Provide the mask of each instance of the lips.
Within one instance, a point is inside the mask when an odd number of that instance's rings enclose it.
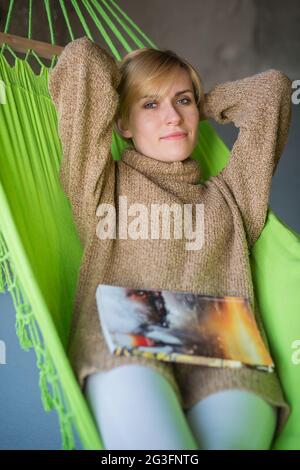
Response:
[[[185,137],[188,134],[185,132],[174,132],[176,133],[172,133],[167,135],[163,137],[162,138],[162,139],[175,138]]]

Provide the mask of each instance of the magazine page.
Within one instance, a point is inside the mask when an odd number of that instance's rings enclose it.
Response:
[[[179,362],[217,367],[251,367],[270,372],[274,370],[274,364],[258,329],[255,317],[248,299],[242,297],[226,296],[219,297],[176,291],[141,289],[99,284],[96,291],[97,304],[99,316],[107,344],[111,353],[115,355],[138,355],[166,361]]]

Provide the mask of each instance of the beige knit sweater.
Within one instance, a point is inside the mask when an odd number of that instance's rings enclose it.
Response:
[[[124,151],[120,161],[114,161],[110,151],[113,123],[118,101],[116,87],[120,79],[120,72],[114,59],[104,50],[84,36],[69,43],[64,49],[49,78],[49,90],[57,110],[59,130],[63,153],[60,175],[63,188],[69,200],[84,252],[79,273],[68,352],[71,364],[82,389],[87,375],[100,370],[106,370],[125,364],[135,363],[148,365],[157,369],[171,382],[184,408],[187,409],[200,399],[218,390],[232,388],[246,389],[254,392],[279,408],[277,433],[282,429],[290,412],[276,372],[270,373],[248,369],[227,369],[166,362],[145,358],[112,356],[104,340],[97,312],[95,293],[98,283],[145,288],[187,291],[211,295],[233,295],[249,297],[256,316],[258,327],[270,352],[254,295],[249,258],[250,250],[262,231],[266,218],[272,176],[286,142],[291,116],[291,81],[283,72],[273,69],[242,79],[215,85],[206,95],[205,116],[221,123],[233,122],[239,129],[239,135],[232,149],[228,165],[216,176],[199,185],[201,172],[197,162],[191,158],[169,163],[155,160],[130,148]],[[100,203],[113,204],[118,214],[119,195],[127,196],[127,205],[139,202],[149,208],[152,203],[204,204],[204,246],[197,250],[186,250],[186,239],[126,239],[114,238],[100,239],[96,232],[99,221],[96,211]]]

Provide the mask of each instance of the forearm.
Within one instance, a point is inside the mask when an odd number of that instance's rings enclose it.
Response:
[[[238,137],[231,150],[229,161],[218,177],[224,182],[230,190],[240,210],[250,246],[254,244],[263,228],[268,209],[271,181],[286,142],[291,118],[291,81],[286,75],[279,71],[271,69],[269,71],[239,80],[216,85],[206,96],[206,115],[222,124],[233,122],[239,129]]]
[[[291,91],[291,80],[281,71],[274,69],[269,70],[237,80],[216,84],[209,92],[205,94],[202,119],[212,119],[221,124],[232,122],[238,127],[242,125],[247,126],[255,125],[255,119],[261,115],[266,105],[271,111],[272,105],[275,113],[283,100],[287,98]]]
[[[88,213],[93,213],[99,192],[114,164],[110,151],[113,121],[118,104],[118,95],[116,88],[120,77],[117,65],[112,57],[103,49],[91,41],[86,36],[73,41],[65,47],[49,78],[49,90],[57,111],[58,121],[58,130],[62,145],[62,160],[60,168],[60,177],[62,186],[72,205],[75,221],[83,227]],[[80,239],[84,240],[83,233]]]

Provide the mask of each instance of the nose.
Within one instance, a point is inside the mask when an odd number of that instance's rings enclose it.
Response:
[[[180,111],[179,111],[171,104],[166,106],[166,116],[165,118],[167,123],[177,123],[182,121],[182,117]]]

